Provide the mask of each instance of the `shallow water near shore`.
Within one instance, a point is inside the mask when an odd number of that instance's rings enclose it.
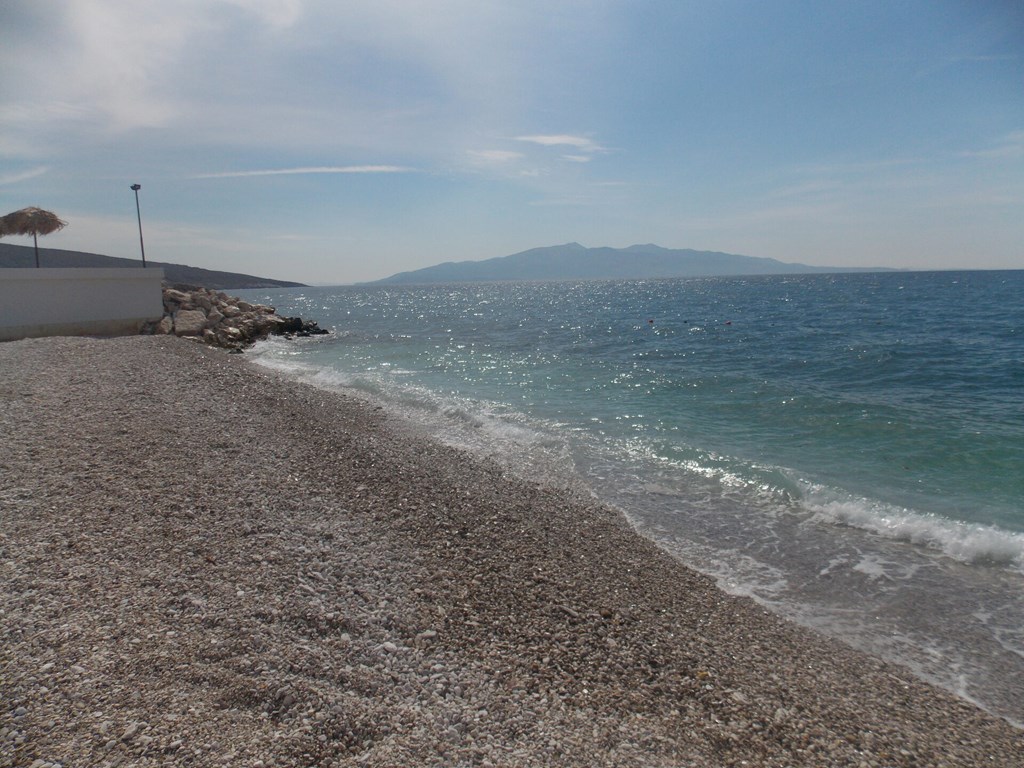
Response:
[[[250,353],[256,360],[321,386],[357,389],[440,439],[490,458],[529,478],[580,484],[623,510],[638,529],[688,564],[715,576],[724,590],[749,596],[788,617],[900,664],[1020,725],[1024,714],[1024,272],[862,274],[620,282],[409,287],[340,287],[238,292],[243,296],[334,329],[332,338],[261,343]]]

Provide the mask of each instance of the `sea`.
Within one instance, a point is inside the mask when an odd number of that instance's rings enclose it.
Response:
[[[237,291],[238,295],[332,330],[331,336],[261,342],[249,354],[258,362],[315,385],[360,395],[381,404],[405,424],[529,479],[579,487],[621,510],[637,529],[687,565],[712,576],[726,592],[748,596],[775,613],[885,659],[1024,728],[1024,271],[857,273],[621,281],[326,287]]]

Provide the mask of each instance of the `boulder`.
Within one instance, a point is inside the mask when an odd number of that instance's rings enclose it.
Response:
[[[191,295],[179,290],[171,288],[165,288],[163,291],[163,300],[165,304],[172,303],[180,306],[191,302]]]
[[[290,317],[288,318],[281,318],[277,332],[282,334],[299,332],[303,330],[303,322],[301,318],[295,317]]]
[[[200,310],[179,310],[174,316],[174,333],[178,336],[197,336],[201,334],[205,328],[207,319],[205,313]]]

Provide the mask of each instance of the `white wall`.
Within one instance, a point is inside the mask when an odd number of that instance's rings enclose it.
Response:
[[[62,335],[126,335],[138,333],[144,323],[161,319],[163,312],[161,282],[164,276],[163,268],[0,268],[0,341],[30,337]]]

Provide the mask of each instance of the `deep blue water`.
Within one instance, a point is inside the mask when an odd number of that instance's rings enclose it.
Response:
[[[367,393],[443,440],[504,462],[515,472],[582,484],[625,511],[639,529],[686,562],[717,577],[723,588],[753,597],[776,611],[896,661],[1020,723],[1024,717],[1024,271],[895,273],[611,282],[324,288],[240,292],[248,298],[335,329],[331,338],[298,342],[272,341],[255,349],[257,359],[325,386],[343,386]]]

